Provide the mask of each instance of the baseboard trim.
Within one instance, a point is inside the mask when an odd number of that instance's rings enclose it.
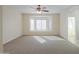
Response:
[[[20,35],[15,38],[4,43],[3,44],[3,45],[7,44],[12,41],[23,36],[24,35]]]

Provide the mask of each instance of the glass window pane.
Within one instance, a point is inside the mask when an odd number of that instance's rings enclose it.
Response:
[[[36,30],[41,31],[41,20],[36,20]]]
[[[41,24],[42,22],[42,30],[46,30],[47,29],[46,24],[46,20],[42,20]]]

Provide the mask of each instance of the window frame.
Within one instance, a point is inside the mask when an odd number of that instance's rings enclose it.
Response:
[[[52,30],[52,17],[51,16],[32,16],[30,17],[30,23],[31,23],[31,20],[34,20],[35,23],[35,29],[34,30],[31,30],[31,26],[30,26],[30,31],[35,31],[35,32],[46,32],[46,31],[51,31]],[[42,21],[42,20],[46,20],[46,30],[38,30],[36,29],[36,22],[37,20],[41,20]],[[41,18],[45,18],[45,19],[39,19],[39,17],[41,17]],[[37,19],[38,18],[38,19]],[[51,24],[50,24],[51,23]],[[30,25],[31,25],[31,24]]]

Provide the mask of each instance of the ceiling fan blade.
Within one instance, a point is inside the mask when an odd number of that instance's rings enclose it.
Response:
[[[46,12],[50,12],[47,10],[42,10],[42,11]]]

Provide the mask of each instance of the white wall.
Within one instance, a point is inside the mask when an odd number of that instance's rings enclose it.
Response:
[[[30,31],[30,24],[29,20],[30,22],[30,17],[33,16],[38,15],[36,14],[24,14],[22,15],[23,17],[23,34],[26,35],[59,35],[59,30],[60,24],[59,23],[60,19],[60,15],[58,14],[47,14],[48,15],[46,16],[51,16],[52,17],[51,21],[52,19],[52,30],[51,31],[43,32],[38,31],[40,32]],[[46,15],[46,14],[43,14],[45,15],[41,15],[44,16]]]
[[[2,6],[0,6],[0,52],[1,54],[3,50],[2,43]]]
[[[21,16],[21,15],[17,9],[12,6],[3,6],[3,44],[4,44],[12,40],[17,38],[18,37],[22,35],[22,26],[21,28],[22,24],[21,21],[22,23]]]
[[[66,12],[62,12],[60,15],[60,36],[61,36],[65,39],[67,39],[68,35],[68,23],[67,16],[67,12],[65,11]]]

